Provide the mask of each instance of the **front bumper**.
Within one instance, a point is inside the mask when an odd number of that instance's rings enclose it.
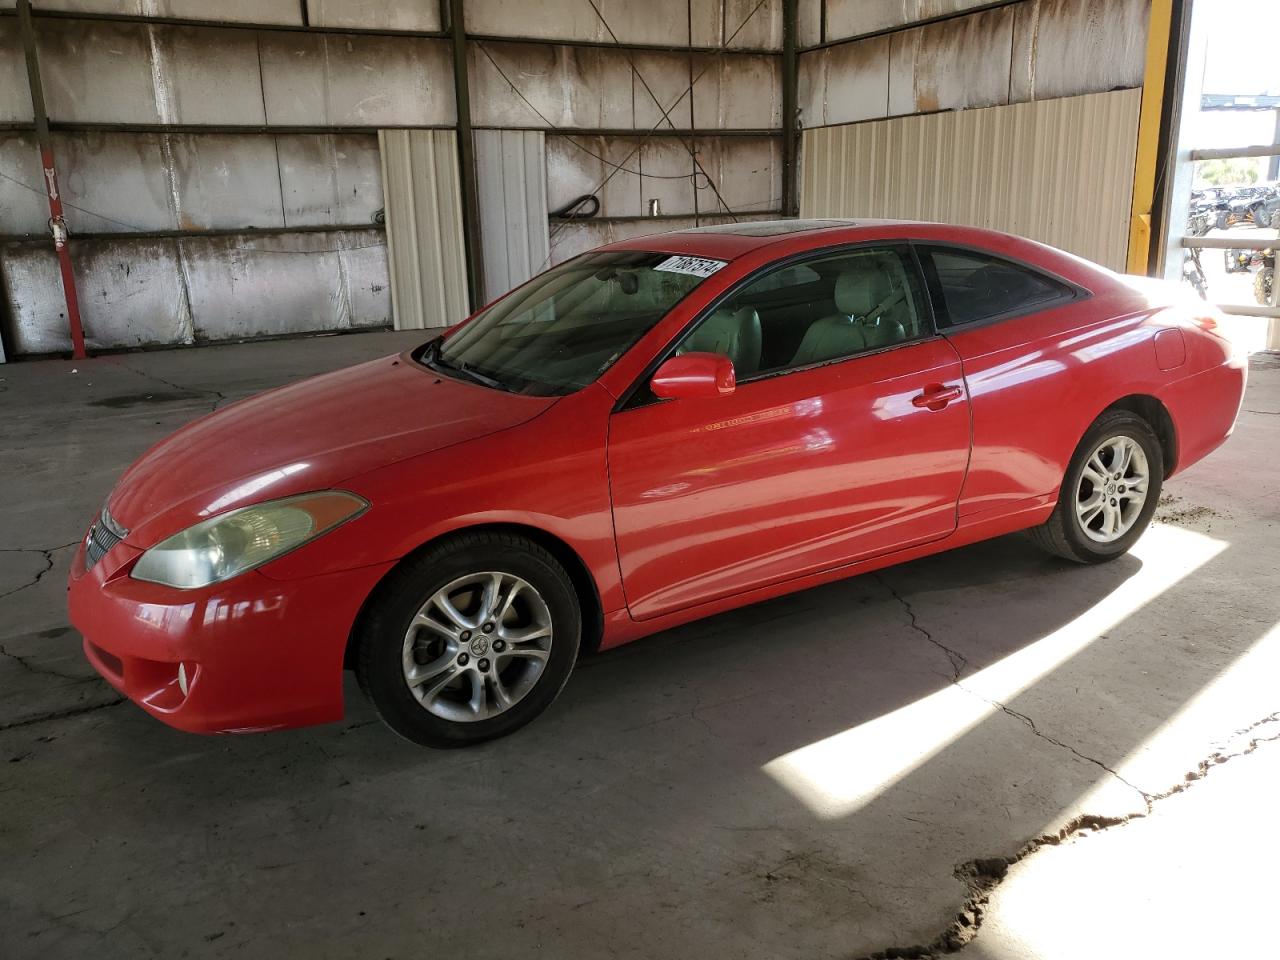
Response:
[[[91,570],[85,571],[83,542],[72,561],[68,590],[70,620],[84,638],[84,650],[91,664],[117,690],[164,723],[193,733],[244,732],[303,726],[339,720],[343,714],[343,659],[349,631],[362,604],[391,563],[291,581],[278,581],[252,571],[200,590],[181,590],[130,579],[128,572],[142,551],[123,542],[113,547]],[[179,666],[185,674],[185,692],[179,678]]]

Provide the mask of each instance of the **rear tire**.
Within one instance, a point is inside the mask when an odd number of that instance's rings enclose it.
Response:
[[[382,582],[355,630],[357,678],[386,725],[414,743],[441,748],[464,746],[510,734],[532,720],[550,705],[562,690],[577,658],[581,632],[581,607],[568,574],[551,554],[536,543],[518,535],[485,531],[454,536],[439,542],[397,568]]]
[[[1076,449],[1068,467],[1056,506],[1047,523],[1028,531],[1032,541],[1047,552],[1079,563],[1098,563],[1112,560],[1126,553],[1147,528],[1158,504],[1164,473],[1163,450],[1149,423],[1127,410],[1105,412],[1090,428]]]
[[[1275,274],[1275,267],[1263,267],[1254,277],[1254,290],[1255,298],[1260,305],[1270,306]]]

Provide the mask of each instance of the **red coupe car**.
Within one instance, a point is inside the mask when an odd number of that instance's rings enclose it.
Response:
[[[68,605],[90,661],[110,683],[155,717],[190,732],[255,731],[333,721],[343,716],[343,668],[352,669],[386,723],[408,739],[435,746],[468,744],[512,732],[549,707],[581,654],[762,599],[1022,529],[1056,555],[1091,564],[1124,554],[1150,522],[1164,479],[1207,455],[1230,435],[1243,396],[1246,363],[1216,331],[1211,309],[1155,282],[1124,277],[1037,243],[983,230],[917,223],[790,220],[698,229],[614,243],[554,267],[420,348],[257,395],[194,422],[150,450],[121,477],[72,562]]]

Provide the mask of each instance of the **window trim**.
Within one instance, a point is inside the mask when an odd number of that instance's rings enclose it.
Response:
[[[931,299],[937,332],[944,337],[953,332],[959,333],[1036,314],[1093,298],[1094,292],[1052,271],[1020,259],[968,244],[916,239],[911,241]],[[974,254],[992,261],[1002,262],[1062,286],[1066,291],[1061,297],[1028,309],[1017,309],[966,322],[950,324],[950,313],[932,255],[935,250]],[[941,320],[949,321],[945,327]]]
[[[925,332],[912,339],[814,363],[759,374],[737,382],[738,387],[875,355],[940,338],[942,334],[937,324],[936,309],[921,258],[914,248],[915,241],[906,238],[864,240],[807,250],[765,264],[748,274],[712,301],[690,320],[622,394],[611,411],[611,415],[668,402],[666,398],[657,398],[641,403],[632,402],[661,365],[672,356],[678,347],[694,328],[747,286],[769,273],[810,261],[826,259],[865,248],[888,248],[897,251],[902,258],[904,269],[913,274],[922,297],[918,305]]]

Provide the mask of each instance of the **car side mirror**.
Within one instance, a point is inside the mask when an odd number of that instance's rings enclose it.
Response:
[[[710,398],[732,394],[736,388],[736,377],[732,361],[724,355],[706,352],[691,352],[669,358],[657,369],[650,382],[651,391],[657,396],[666,399],[685,399]]]

